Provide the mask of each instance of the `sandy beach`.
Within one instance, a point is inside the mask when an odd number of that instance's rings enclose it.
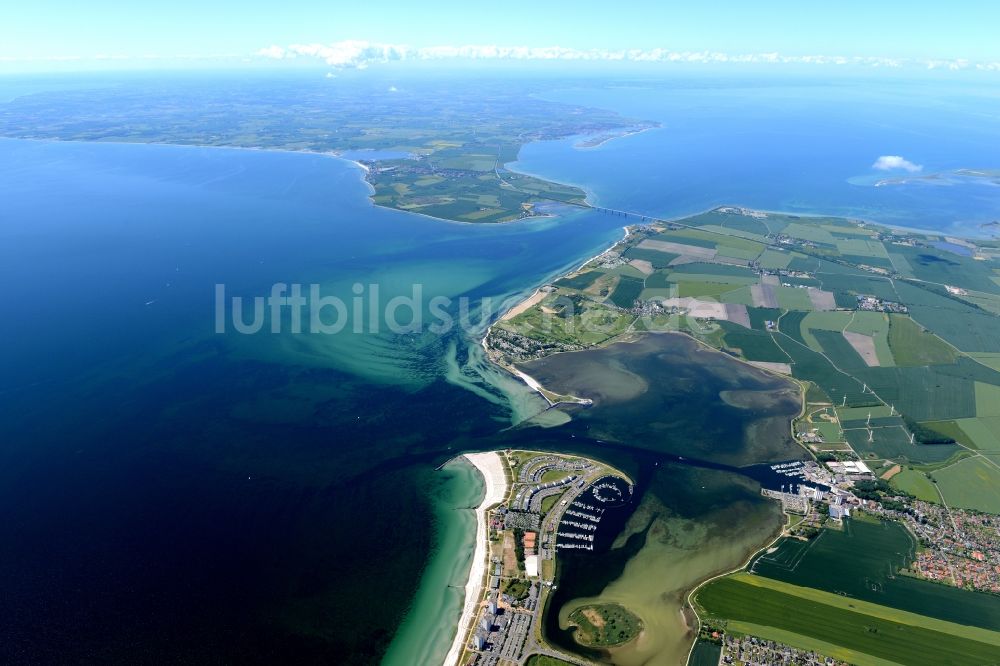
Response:
[[[510,309],[500,317],[500,321],[510,320],[543,300],[548,293],[539,288],[528,298],[520,302]]]
[[[481,601],[487,568],[487,533],[486,510],[502,502],[506,496],[508,488],[503,462],[499,454],[495,452],[465,454],[466,459],[476,467],[485,479],[485,496],[476,510],[477,523],[475,548],[465,591],[465,596],[462,610],[454,640],[444,662],[444,666],[457,666],[469,630]]]

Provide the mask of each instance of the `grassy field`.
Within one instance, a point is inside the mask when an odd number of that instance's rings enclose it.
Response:
[[[980,666],[997,662],[1000,651],[1000,633],[967,627],[836,595],[747,574],[737,574],[710,583],[697,593],[697,603],[711,617],[756,625],[754,633],[806,649],[815,647],[796,642],[795,636],[802,636],[850,651],[855,655],[854,663],[877,663],[856,658],[865,655],[878,659],[914,666],[938,666],[942,664]]]
[[[761,555],[750,567],[758,575],[800,586],[829,592],[851,599],[863,600],[888,607],[927,615],[950,622],[1000,631],[1000,604],[994,596],[947,586],[900,575],[899,571],[909,566],[915,554],[915,541],[900,523],[875,521],[865,522],[853,518],[845,522],[843,530],[826,530],[809,542],[784,538],[775,553]]]
[[[939,504],[941,500],[933,482],[932,483],[924,473],[913,469],[904,468],[901,472],[892,477],[890,484],[894,487],[910,494],[921,500]]]
[[[972,509],[994,513],[1000,513],[1000,469],[980,456],[962,460],[955,464],[934,472],[932,476],[949,506]]]
[[[730,349],[740,351],[742,356],[748,360],[774,362],[788,362],[789,357],[774,341],[772,336],[766,333],[750,330],[729,322],[723,322],[721,325],[724,331],[724,343]]]
[[[898,280],[896,286],[901,298],[909,307],[911,317],[922,326],[931,330],[945,340],[964,352],[1000,352],[1000,318],[992,314],[932,290],[925,286],[919,286]]]
[[[727,627],[730,632],[746,635],[764,637],[771,640],[835,658],[857,666],[899,666],[898,662],[881,659],[808,636],[775,628],[742,621],[729,621]]]
[[[1000,418],[990,417],[986,418],[960,419],[956,423],[961,432],[967,439],[967,444],[982,451],[987,451],[1000,453]],[[957,437],[958,441],[964,441]]]
[[[918,366],[934,364],[946,364],[953,363],[957,356],[956,352],[932,333],[928,332],[910,318],[902,315],[889,315],[888,343],[896,364],[902,366]]]
[[[864,429],[845,430],[845,438],[862,457],[892,459],[921,464],[933,464],[947,461],[961,451],[960,446],[947,444],[935,445],[911,444],[907,431],[900,427],[873,428],[870,442],[868,431]]]

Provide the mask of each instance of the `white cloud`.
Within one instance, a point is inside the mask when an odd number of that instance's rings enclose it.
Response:
[[[707,51],[674,51],[662,48],[609,50],[605,49],[578,49],[555,46],[444,45],[421,47],[356,40],[347,40],[325,44],[294,44],[286,47],[270,46],[259,50],[256,55],[276,59],[287,59],[299,57],[319,59],[332,67],[343,68],[364,68],[373,64],[402,60],[442,60],[446,59],[544,61],[560,60],[573,61],[615,61],[712,64],[717,63],[846,65],[897,68],[909,63],[934,68],[963,69],[973,64],[965,60],[911,61],[896,58],[825,55],[785,55],[775,52],[736,54]]]
[[[350,40],[328,44],[294,44],[284,48],[274,46],[258,51],[258,55],[281,59],[294,58],[299,56],[320,59],[332,67],[345,68],[364,68],[371,64],[403,59],[407,56],[408,47],[388,44],[380,44],[357,40]]]
[[[256,53],[259,56],[275,59],[284,59],[286,56],[286,49],[276,45],[271,45],[271,46],[259,49]]]
[[[901,169],[912,173],[921,171],[923,167],[903,158],[902,156],[880,156],[872,166],[874,169],[887,171]]]

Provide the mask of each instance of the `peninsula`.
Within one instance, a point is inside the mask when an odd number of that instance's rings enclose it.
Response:
[[[165,91],[161,85],[137,85],[126,90],[113,86],[63,93],[60,105],[52,105],[46,95],[24,96],[9,103],[0,115],[0,137],[86,141],[148,143],[264,149],[342,155],[363,165],[373,204],[456,222],[500,223],[546,214],[538,207],[550,203],[583,204],[586,197],[584,190],[508,170],[523,145],[536,141],[590,137],[582,145],[592,146],[658,126],[656,122],[623,117],[609,110],[543,101],[530,86],[480,84],[472,88],[440,81],[403,90],[360,88],[345,82],[333,87],[325,80],[303,80],[283,85],[282,104],[274,104],[241,83],[224,82],[210,87],[189,82]],[[200,114],[178,114],[176,95],[184,95],[187,107],[200,109]],[[224,116],[230,120],[220,126],[208,119]]]
[[[521,450],[465,454],[485,478],[486,493],[477,511],[476,548],[466,588],[462,615],[444,666],[472,663],[501,663],[527,664],[541,656],[557,659],[557,663],[588,663],[550,646],[543,637],[541,622],[547,599],[556,582],[557,554],[563,549],[591,551],[616,535],[602,533],[600,525],[609,512],[626,508],[632,500],[632,481],[626,475],[604,463],[579,456]],[[622,644],[637,637],[642,622],[620,607],[593,606],[582,611],[576,621],[589,627],[585,639],[597,644]],[[606,617],[610,623],[629,617],[612,636],[603,622]]]

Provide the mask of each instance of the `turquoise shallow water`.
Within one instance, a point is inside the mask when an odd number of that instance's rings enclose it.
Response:
[[[464,591],[472,561],[476,528],[475,509],[482,500],[486,489],[481,474],[463,458],[458,458],[441,469],[442,483],[435,491],[432,500],[434,519],[437,526],[434,550],[438,555],[431,560],[421,577],[420,586],[403,622],[389,647],[382,663],[388,666],[409,666],[413,664],[439,664],[443,662],[454,635],[459,613],[464,600]]]

